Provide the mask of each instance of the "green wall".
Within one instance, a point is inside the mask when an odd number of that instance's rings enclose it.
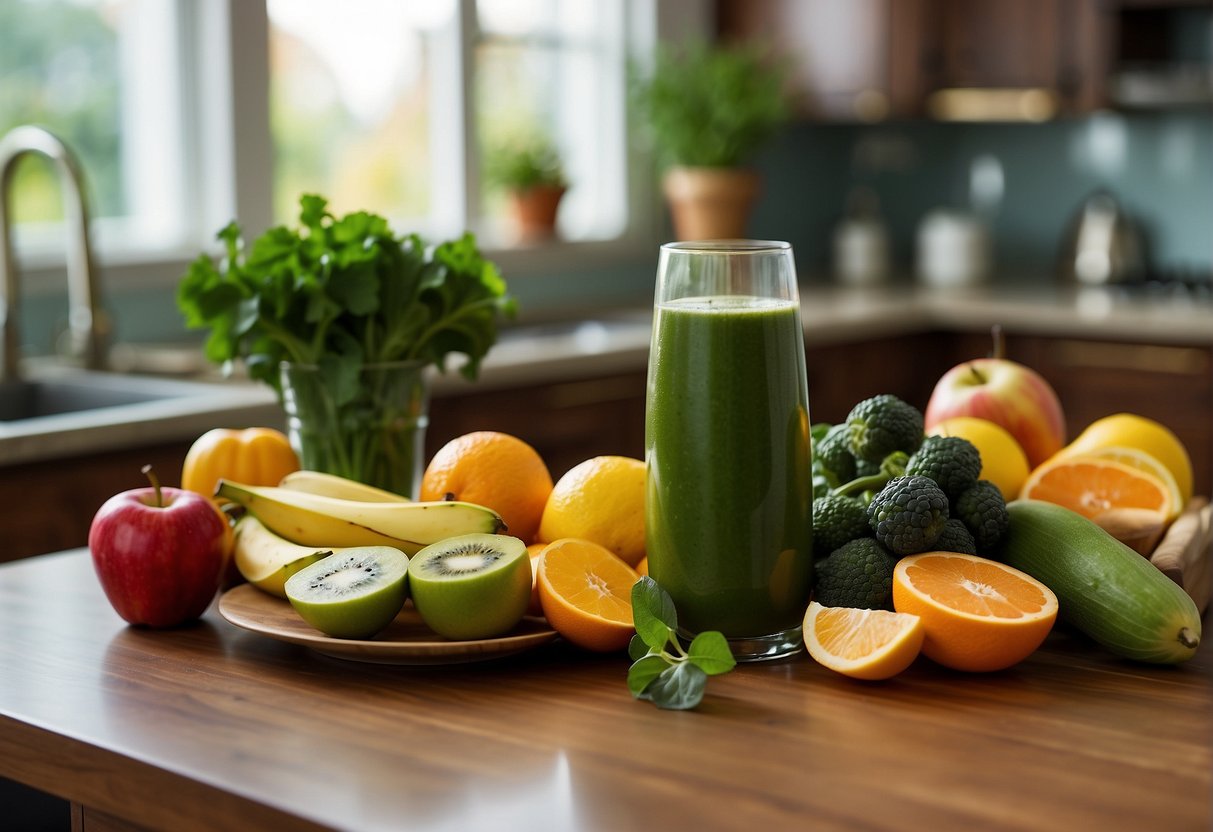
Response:
[[[912,266],[914,232],[921,217],[933,208],[967,206],[967,174],[973,159],[987,154],[1000,161],[1005,179],[1004,196],[993,223],[996,267],[1003,273],[1052,272],[1066,225],[1086,197],[1100,186],[1111,190],[1144,229],[1152,263],[1168,268],[1185,267],[1209,273],[1213,268],[1213,114],[1206,110],[1168,113],[1108,114],[1036,125],[909,123],[875,127],[796,125],[763,153],[757,164],[765,179],[765,197],[750,228],[751,235],[793,241],[801,269],[822,272],[830,266],[830,233],[842,214],[850,187],[865,184],[877,193],[893,239],[896,267],[907,270]]]

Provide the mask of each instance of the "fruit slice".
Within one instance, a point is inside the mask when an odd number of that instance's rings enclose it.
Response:
[[[1017,569],[977,556],[955,553],[933,552],[901,558],[894,571],[893,596],[895,611],[920,616],[925,635],[921,652],[936,662],[953,669],[978,672],[999,670],[1012,666],[1031,654],[1043,641],[1051,629],[1058,613],[1058,599],[1047,586]]]
[[[603,652],[626,649],[634,631],[630,590],[640,576],[625,562],[605,547],[589,541],[565,537],[546,546],[539,567],[538,585],[542,609],[550,625],[567,640],[586,649]]]
[[[531,563],[523,540],[509,536],[492,534],[467,534],[444,540],[424,548],[414,557],[409,567],[411,594],[418,612],[429,627],[446,638],[461,640],[492,638],[503,634],[514,628],[525,614],[531,591]]]
[[[1154,476],[1160,481],[1171,496],[1172,512],[1165,517],[1165,522],[1170,522],[1181,513],[1186,502],[1175,478],[1168,467],[1151,454],[1134,448],[1122,446],[1111,446],[1082,453],[1081,457],[1093,457],[1118,462]]]
[[[1120,509],[1142,509],[1157,512],[1165,518],[1173,517],[1179,493],[1155,475],[1119,461],[1093,456],[1062,456],[1048,461],[1033,471],[1020,493],[1020,498],[1041,500],[1064,506],[1090,519],[1109,511]]]
[[[402,609],[407,596],[408,558],[401,550],[388,547],[373,546],[354,548],[328,556],[306,567],[286,580],[285,589],[288,600],[304,620],[325,634],[339,638],[368,639],[384,629]]]
[[[285,583],[293,574],[335,552],[332,548],[327,549],[296,545],[269,531],[254,515],[246,514],[237,521],[234,532],[234,563],[240,575],[251,584],[268,593],[286,599]]]
[[[813,600],[809,605],[804,618],[803,633],[807,650],[817,662],[841,674],[864,680],[881,680],[889,678],[905,670],[920,653],[925,632],[917,615],[878,610],[837,607],[825,607]]]
[[[1136,448],[1156,458],[1172,472],[1184,503],[1191,498],[1193,491],[1193,473],[1191,459],[1185,446],[1171,430],[1157,421],[1130,413],[1118,413],[1099,419],[1087,426],[1077,438],[1058,453],[1058,457],[1084,455],[1094,450],[1111,446]]]
[[[342,499],[370,502],[408,502],[410,498],[337,475],[311,470],[299,470],[286,474],[277,485],[282,488]]]

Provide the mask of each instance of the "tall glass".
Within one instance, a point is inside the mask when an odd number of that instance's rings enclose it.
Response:
[[[717,629],[726,636],[737,660],[776,658],[802,649],[801,625],[812,581],[811,483],[807,381],[795,265],[789,243],[729,240],[667,244],[661,247],[648,375],[646,419],[646,532],[650,574],[674,599],[680,627],[690,633]]]

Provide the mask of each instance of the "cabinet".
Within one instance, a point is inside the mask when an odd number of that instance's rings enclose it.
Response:
[[[864,121],[932,115],[943,118],[1039,118],[1053,111],[1072,113],[1094,110],[1102,101],[1111,15],[1095,0],[850,0],[723,0],[718,7],[718,30],[722,39],[761,42],[790,60],[802,112],[811,118],[842,121]],[[961,96],[942,91],[968,90]]]

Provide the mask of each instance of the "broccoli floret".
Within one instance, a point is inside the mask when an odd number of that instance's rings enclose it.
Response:
[[[932,479],[948,496],[953,501],[962,493],[976,484],[981,471],[982,463],[978,449],[969,441],[960,437],[929,436],[925,438],[916,452],[910,457],[905,470],[906,475],[921,475]]]
[[[903,476],[892,479],[873,499],[868,508],[869,524],[877,539],[896,555],[902,556],[929,550],[938,539],[949,516],[948,498],[933,480],[922,476]]]
[[[895,450],[911,454],[917,450],[923,439],[924,422],[922,412],[891,394],[883,394],[859,402],[849,413],[847,421],[850,450],[857,458],[878,463]]]
[[[965,524],[974,537],[978,553],[985,554],[993,551],[1006,531],[1009,523],[1009,517],[1001,491],[989,480],[979,480],[976,484],[961,494],[953,505],[954,512]]]
[[[870,535],[866,507],[859,499],[833,494],[814,500],[812,509],[813,550],[817,557],[825,557],[848,541]]]
[[[942,551],[962,553],[973,555],[977,554],[976,546],[973,536],[965,525],[963,521],[958,518],[950,518],[945,524],[942,532],[934,544],[934,549]]]
[[[856,477],[856,461],[849,448],[849,430],[846,424],[833,425],[821,440],[814,445],[813,451],[815,461],[819,461],[822,466],[836,478],[836,485],[848,482]]]
[[[875,609],[892,609],[892,585],[896,559],[876,540],[869,537],[850,541],[816,564],[816,600],[824,606]]]
[[[866,460],[856,460],[856,477],[871,477],[881,472],[881,466],[880,462],[873,462]]]

